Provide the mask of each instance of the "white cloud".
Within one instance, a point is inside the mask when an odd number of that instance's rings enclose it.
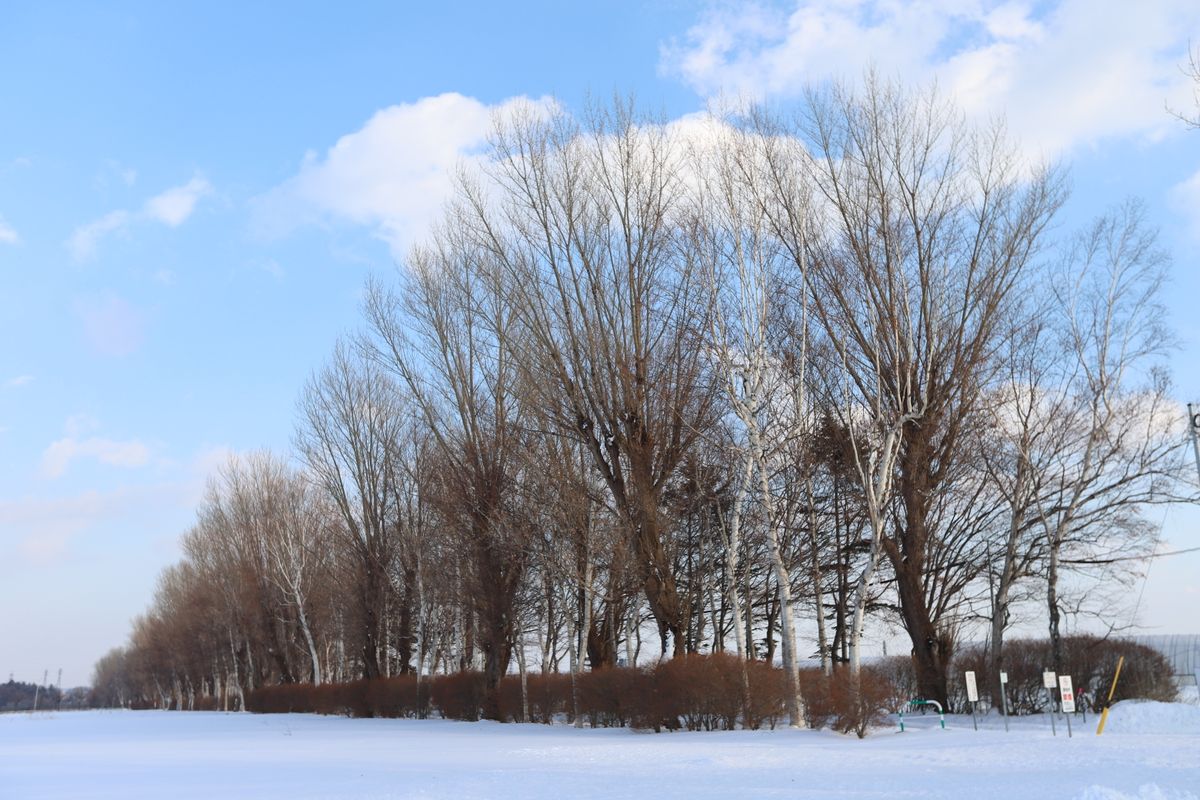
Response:
[[[148,200],[145,204],[143,212],[145,216],[174,228],[179,226],[192,214],[199,199],[212,192],[211,184],[201,176],[198,175],[186,184],[172,188]]]
[[[260,265],[262,270],[270,275],[277,281],[282,281],[286,274],[284,268],[274,259],[269,259]]]
[[[67,246],[76,261],[84,261],[90,259],[95,253],[99,241],[112,233],[125,231],[130,221],[130,213],[121,209],[111,212],[96,220],[79,227],[71,235],[67,242]]]
[[[80,299],[75,302],[75,311],[82,323],[85,339],[96,353],[111,356],[124,356],[136,351],[143,341],[145,322],[142,313],[121,297],[112,293],[103,294]]]
[[[4,384],[6,388],[19,388],[27,386],[34,381],[34,376],[25,374],[8,379]]]
[[[20,243],[20,238],[16,231],[8,224],[2,216],[0,216],[0,244],[4,244],[15,245]]]
[[[168,522],[167,555],[173,558],[175,535],[182,530],[203,495],[208,477],[230,457],[229,448],[205,446],[181,462],[154,461],[167,469],[166,480],[138,484],[132,476],[119,488],[110,492],[91,490],[51,497],[0,498],[0,585],[5,579],[5,569],[19,570],[23,563],[44,566],[51,565],[71,556],[72,545],[79,539],[102,532],[120,532],[120,536],[108,542],[119,550],[122,546],[130,554],[144,555],[145,544],[161,541],[162,520],[179,519],[178,528]],[[45,486],[69,489],[65,481]],[[160,473],[142,472],[147,478]]]
[[[969,113],[983,118],[1002,113],[1027,150],[1052,156],[1114,137],[1159,138],[1176,125],[1163,106],[1185,106],[1191,96],[1188,81],[1178,67],[1185,61],[1189,38],[1200,39],[1200,6],[1191,0],[1132,3],[1121,0],[1061,0],[1047,4],[944,0],[916,3],[851,0],[815,0],[796,4],[786,11],[771,7],[721,8],[705,15],[687,34],[663,47],[662,70],[681,77],[700,93],[777,97],[793,96],[812,83],[832,79],[855,80],[872,64],[884,75],[915,83],[935,81]]]
[[[449,93],[379,110],[362,128],[341,138],[322,156],[309,152],[296,175],[255,201],[256,225],[267,236],[285,235],[300,225],[335,220],[370,226],[399,253],[426,231],[451,193],[455,169],[478,158],[491,127],[494,113],[507,114],[518,108],[549,109],[553,102],[547,99],[512,98],[494,107],[460,94]]]
[[[64,434],[69,437],[79,437],[86,433],[94,431],[100,427],[97,419],[88,413],[81,413],[70,416],[64,424]]]
[[[193,506],[196,492],[190,479],[186,482],[123,487],[112,492],[86,491],[68,496],[12,499],[0,499],[0,572],[6,567],[17,569],[22,560],[28,564],[48,566],[69,557],[73,540],[99,530],[118,530],[127,531],[145,526],[147,520],[167,518]],[[5,559],[9,552],[15,552],[21,559]]]
[[[100,437],[76,438],[68,436],[52,443],[43,453],[41,464],[41,473],[44,477],[57,478],[64,474],[72,462],[82,459],[93,459],[107,465],[125,468],[134,468],[146,465],[149,461],[151,453],[150,448],[139,440],[120,441]]]
[[[109,159],[105,162],[104,170],[99,177],[98,181],[102,186],[107,184],[110,178],[115,178],[122,184],[127,187],[131,187],[136,183],[138,175],[136,169],[126,166],[114,159]]]
[[[202,176],[198,174],[187,183],[167,190],[146,200],[141,210],[135,213],[122,209],[112,211],[96,220],[79,227],[72,233],[67,242],[67,246],[76,261],[85,261],[94,256],[100,241],[110,235],[127,232],[130,226],[137,222],[147,221],[154,222],[173,228],[178,227],[192,215],[199,200],[213,191],[211,184]]]

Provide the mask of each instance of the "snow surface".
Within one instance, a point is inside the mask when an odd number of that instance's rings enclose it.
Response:
[[[1106,733],[1152,733],[1159,731],[1168,730],[1175,733],[1190,734],[1200,737],[1200,706],[1183,703],[1167,703],[1152,701],[1127,700],[1114,704],[1110,711],[1109,718],[1106,724]]]
[[[1121,703],[1114,707],[1105,736],[1095,736],[1095,716],[1074,720],[1074,738],[1067,739],[1061,718],[1054,738],[1046,718],[1015,719],[1008,734],[995,714],[983,719],[975,732],[969,718],[949,718],[947,731],[938,730],[936,716],[906,718],[908,733],[883,728],[862,741],[824,731],[756,731],[652,734],[621,729],[578,730],[565,726],[402,720],[368,720],[300,715],[103,711],[0,715],[0,799],[49,798],[441,798],[737,798],[1073,798],[1081,800],[1200,800],[1200,735],[1195,727],[1197,708],[1180,704]]]

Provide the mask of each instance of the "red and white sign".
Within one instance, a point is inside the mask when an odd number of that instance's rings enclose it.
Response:
[[[1067,675],[1061,675],[1058,678],[1061,701],[1061,705],[1063,713],[1073,713],[1075,710],[1075,703],[1071,677]]]

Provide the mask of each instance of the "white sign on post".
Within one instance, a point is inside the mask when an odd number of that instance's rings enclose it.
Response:
[[[966,685],[968,700],[973,703],[978,701],[978,696],[975,672],[973,671],[966,671],[964,674]]]
[[[1000,677],[1000,683],[1005,685],[1008,681],[1007,671],[1002,671],[999,673]]]
[[[1056,673],[1052,671],[1043,671],[1043,686],[1047,689],[1054,689],[1057,687],[1056,680]]]
[[[1071,677],[1067,675],[1063,675],[1058,677],[1061,700],[1061,706],[1063,713],[1073,713],[1075,710],[1074,696]]]

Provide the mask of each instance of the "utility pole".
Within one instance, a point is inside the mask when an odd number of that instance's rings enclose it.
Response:
[[[48,669],[44,671],[43,680],[41,684],[35,687],[35,694],[32,711],[31,713],[36,713],[41,689],[48,679]]]

